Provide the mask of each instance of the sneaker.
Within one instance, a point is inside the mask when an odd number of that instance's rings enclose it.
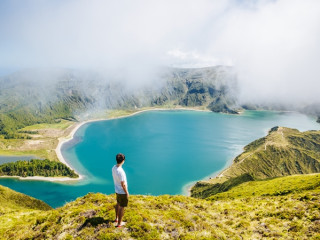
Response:
[[[123,227],[123,226],[127,223],[123,222],[119,225],[114,226],[117,228],[119,228]]]

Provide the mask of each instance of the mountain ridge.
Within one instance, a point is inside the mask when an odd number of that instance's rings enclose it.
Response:
[[[222,190],[222,184],[229,185],[239,184],[246,181],[259,180],[283,176],[298,174],[303,174],[316,173],[320,172],[320,131],[313,131],[299,132],[299,130],[282,127],[274,127],[269,132],[267,136],[256,140],[250,143],[244,147],[244,152],[238,155],[234,160],[232,164],[215,178],[205,181],[200,181],[195,184],[191,190],[191,196],[205,198]]]
[[[189,107],[202,106],[218,112],[237,113],[235,101],[231,93],[235,81],[233,73],[226,67],[219,66],[210,68],[192,69],[167,69],[163,71],[153,85],[147,84],[143,87],[138,87],[131,90],[125,84],[114,79],[93,73],[83,73],[72,70],[40,71],[25,71],[0,78],[0,134],[8,138],[16,138],[26,136],[17,132],[17,130],[27,126],[39,123],[52,123],[61,119],[81,120],[81,116],[87,111],[118,109],[133,109],[146,107],[161,106],[166,104],[179,105]]]

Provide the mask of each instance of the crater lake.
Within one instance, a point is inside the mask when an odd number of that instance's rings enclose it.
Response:
[[[243,147],[252,141],[266,135],[269,129],[275,126],[281,126],[299,129],[301,131],[320,129],[320,124],[316,123],[316,119],[305,115],[294,112],[246,111],[238,115],[231,115],[208,112],[172,110],[168,111],[149,111],[122,118],[88,123],[82,126],[75,134],[72,140],[62,145],[62,153],[69,165],[86,178],[78,182],[53,182],[29,180],[20,180],[12,178],[0,178],[0,184],[42,200],[54,207],[58,207],[90,192],[99,192],[107,194],[114,193],[114,189],[111,171],[112,166],[116,163],[115,158],[116,154],[120,152],[126,155],[126,160],[123,167],[127,175],[129,190],[130,194],[148,194],[152,195],[173,194],[187,194],[188,188],[197,181],[215,176],[232,163],[233,158],[242,152]]]

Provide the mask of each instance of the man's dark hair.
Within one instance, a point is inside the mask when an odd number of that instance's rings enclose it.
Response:
[[[122,163],[125,159],[125,155],[121,153],[118,153],[116,156],[116,160],[118,164]]]

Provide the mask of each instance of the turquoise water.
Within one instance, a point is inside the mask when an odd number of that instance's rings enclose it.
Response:
[[[114,192],[111,169],[115,162],[115,155],[119,152],[126,154],[126,161],[123,167],[127,174],[130,194],[149,194],[153,195],[170,194],[183,194],[187,185],[195,181],[213,176],[229,165],[234,157],[241,152],[245,145],[258,138],[265,136],[270,128],[276,126],[283,126],[296,128],[302,131],[313,129],[319,130],[320,126],[314,119],[301,114],[287,112],[247,111],[240,115],[230,115],[207,112],[183,111],[150,111],[126,118],[96,122],[84,125],[76,132],[74,140],[63,145],[62,152],[67,161],[79,172],[85,176],[85,180],[78,183],[56,183],[40,181],[22,181],[15,179],[0,179],[0,184],[43,200],[54,207],[62,206],[66,202],[73,200],[90,192],[100,192],[109,194]]]

